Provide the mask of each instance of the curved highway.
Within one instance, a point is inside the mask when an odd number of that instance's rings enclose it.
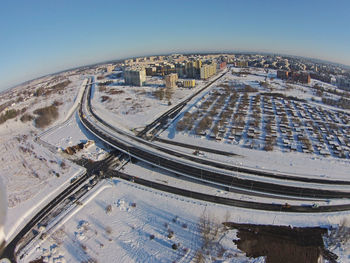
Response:
[[[308,186],[304,184],[300,187],[289,185],[287,180],[291,180],[311,183],[341,185],[349,185],[350,182],[344,181],[335,181],[313,178],[292,177],[278,174],[273,174],[262,171],[249,170],[243,168],[245,172],[250,174],[279,179],[279,183],[273,183],[250,179],[245,179],[238,176],[221,173],[211,169],[207,168],[190,165],[185,162],[165,157],[158,152],[150,150],[141,149],[138,145],[144,145],[169,155],[208,165],[209,163],[216,168],[228,168],[229,171],[239,172],[238,168],[188,155],[163,147],[154,144],[138,137],[134,136],[108,124],[92,111],[91,106],[91,84],[88,85],[79,110],[79,115],[82,122],[85,127],[98,137],[114,147],[136,158],[151,164],[185,176],[188,176],[203,181],[229,188],[242,188],[247,190],[268,193],[275,195],[328,199],[333,198],[350,198],[350,192],[344,191],[322,189],[322,187]],[[122,140],[96,125],[96,123],[104,126],[121,136],[125,138],[130,139],[130,143]],[[94,122],[89,119],[83,112],[84,104],[87,110],[86,114],[95,118]]]

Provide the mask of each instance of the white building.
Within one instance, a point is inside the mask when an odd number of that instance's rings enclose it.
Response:
[[[129,68],[124,70],[124,76],[125,84],[130,85],[140,86],[144,85],[144,84],[146,80],[146,72],[144,68]]]

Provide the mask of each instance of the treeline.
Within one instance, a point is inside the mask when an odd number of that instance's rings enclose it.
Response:
[[[313,87],[316,91],[316,95],[322,97],[324,92],[327,92],[332,94],[337,95],[341,97],[347,96],[348,98],[350,95],[350,93],[345,91],[341,91],[335,88],[325,88],[317,84],[316,83]]]
[[[333,106],[344,109],[350,109],[350,100],[343,98],[337,99],[339,100],[328,98],[322,97],[322,102],[327,105]]]
[[[265,93],[261,93],[261,95],[274,97],[275,98],[281,98],[286,99],[293,100],[301,102],[308,102],[304,99],[302,99],[297,97],[291,96],[287,96],[283,94],[274,92],[272,93],[267,92]]]
[[[222,84],[217,86],[222,88],[227,92],[231,91],[240,92],[245,92],[249,93],[254,92],[258,92],[258,89],[251,87],[253,86],[247,85],[237,85],[237,86],[226,84]]]
[[[59,114],[58,109],[58,107],[54,105],[50,105],[52,106],[49,106],[37,109],[33,112],[34,114],[38,115],[35,119],[34,121],[37,128],[43,128],[49,125],[58,118]]]
[[[2,124],[8,120],[11,119],[16,118],[21,112],[21,110],[9,109],[11,110],[6,110],[5,112],[0,115],[0,124]]]
[[[62,82],[54,85],[50,87],[41,87],[37,89],[34,93],[34,96],[38,97],[41,96],[48,96],[52,94],[53,93],[58,93],[63,92],[63,91],[71,82],[70,80],[66,80]]]
[[[102,86],[107,86],[113,83],[113,81],[111,80],[107,80],[109,81],[106,81],[98,83],[99,86],[102,87],[100,86],[104,87]]]

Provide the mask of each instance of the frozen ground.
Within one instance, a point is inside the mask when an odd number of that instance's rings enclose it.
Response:
[[[332,157],[324,157],[319,154],[306,154],[298,152],[281,151],[280,148],[269,152],[262,150],[256,150],[243,147],[242,144],[229,143],[225,140],[218,142],[187,132],[180,132],[176,130],[176,126],[180,118],[178,118],[170,125],[166,131],[162,132],[159,136],[164,139],[186,143],[191,145],[205,147],[234,153],[240,156],[228,157],[211,153],[204,153],[204,158],[212,159],[228,163],[260,169],[284,172],[304,176],[320,177],[338,179],[349,179],[350,164],[349,160]],[[263,69],[250,69],[252,74],[237,76],[230,73],[227,74],[219,81],[223,83],[235,83],[252,86],[260,91],[264,91],[264,88],[258,83],[267,81],[274,90],[271,92],[276,92],[308,100],[312,104],[311,99],[314,95],[309,88],[320,81],[312,81],[309,85],[287,84],[283,80],[275,79],[277,72],[271,69],[267,75]],[[183,110],[182,115],[186,112],[196,111],[196,106],[201,105],[198,100],[205,95],[201,94],[195,99]],[[194,150],[182,148],[182,147],[167,144],[168,147],[191,154]],[[335,110],[334,106],[325,108]],[[324,85],[332,87],[329,83]],[[272,91],[266,89],[267,93]],[[241,69],[232,69],[238,71]]]
[[[95,85],[92,100],[93,107],[97,114],[107,120],[112,124],[116,125],[126,130],[130,130],[142,127],[149,123],[172,106],[167,104],[169,100],[173,105],[178,103],[182,100],[204,86],[207,81],[196,80],[196,87],[192,89],[184,88],[176,88],[168,90],[170,95],[166,95],[167,92],[163,81],[155,77],[152,78],[157,79],[153,81],[147,81],[153,83],[142,87],[129,86],[124,84],[123,80],[119,80],[112,84],[106,87],[106,91],[101,91],[97,84]],[[163,100],[155,97],[154,92],[164,91]],[[106,96],[110,98],[103,102],[102,102],[102,96]]]
[[[226,156],[209,153],[204,153],[204,158],[211,159],[242,166],[261,169],[265,170],[285,172],[293,174],[297,176],[305,176],[320,177],[338,179],[349,179],[350,164],[349,160],[330,157],[324,157],[316,156],[295,152],[283,152],[277,151],[269,152],[249,149],[234,145],[231,144],[221,143],[200,138],[199,136],[184,134],[183,133],[163,132],[160,137],[193,145],[226,151],[232,153],[240,155],[238,156]],[[188,149],[182,147],[156,142],[159,144],[165,145],[170,148],[189,153],[193,153],[194,150]],[[173,135],[169,138],[169,134]]]
[[[80,151],[71,158],[79,158],[81,157],[95,161],[104,159],[107,153],[106,150],[106,146],[97,141],[96,137],[86,130],[84,126],[80,122],[78,115],[74,113],[74,116],[65,123],[45,134],[41,138],[41,139],[62,150],[66,149],[67,147],[71,147],[83,142],[84,144],[89,140],[96,142],[87,148]],[[65,157],[70,157],[69,155]]]
[[[112,180],[101,185],[102,191],[97,189],[83,200],[83,207],[79,207],[79,213],[72,212],[68,220],[63,224],[59,224],[45,241],[30,251],[24,262],[44,256],[45,262],[79,262],[91,260],[99,262],[191,262],[203,244],[202,242],[200,218],[204,215],[212,218],[213,222],[220,223],[224,221],[230,221],[241,223],[271,224],[274,220],[275,225],[312,226],[326,226],[337,223],[344,217],[344,213],[340,213],[321,217],[313,215],[309,215],[274,213],[234,208],[203,202],[173,195],[140,186],[121,180]],[[246,258],[242,252],[237,249],[231,240],[235,238],[235,231],[228,231],[219,242],[226,251],[220,258],[213,249],[211,256],[226,262],[264,262],[263,258],[253,259]],[[180,244],[177,250],[172,249],[172,244]],[[167,237],[173,231],[172,238]],[[106,183],[112,187],[105,188]]]
[[[349,216],[347,212],[328,214],[323,216],[273,213],[228,207],[189,199],[143,187],[121,180],[114,180],[103,183],[82,200],[83,204],[70,213],[58,226],[52,235],[41,244],[33,249],[24,262],[44,256],[45,260],[51,262],[79,262],[95,259],[100,262],[127,262],[131,261],[144,262],[191,262],[202,245],[199,220],[203,213],[215,218],[217,223],[228,220],[240,223],[248,223],[305,226],[326,226],[339,224],[343,218]],[[0,126],[0,164],[2,168],[0,175],[6,185],[9,202],[8,218],[5,227],[7,240],[11,239],[37,211],[69,184],[70,179],[84,170],[64,159],[63,155],[55,153],[33,141],[35,136],[44,130],[35,128],[32,122],[22,123],[18,118],[7,121]],[[240,147],[236,149],[229,145],[214,143],[176,133],[175,138],[185,142],[230,151],[239,154],[243,157],[228,158],[207,153],[205,157],[252,167],[308,174],[325,177],[346,178],[350,167],[348,162],[331,158],[326,159],[302,156],[297,153],[283,153],[273,152],[268,155],[264,152],[248,150]],[[158,100],[151,95],[152,91],[157,88],[160,82],[155,81],[152,85],[143,88],[129,87],[122,87],[117,83],[111,88],[124,91],[118,94],[104,94],[95,88],[93,103],[98,113],[112,123],[123,127],[128,130],[140,127],[149,122],[168,108],[168,100]],[[73,82],[62,93],[54,94],[47,98],[40,98],[30,95],[21,102],[16,103],[11,106],[16,109],[27,108],[27,112],[32,113],[35,109],[52,104],[56,100],[64,103],[59,107],[60,117],[48,128],[58,125],[41,136],[42,140],[58,148],[64,148],[89,140],[95,140],[81,125],[76,115],[67,120],[75,104],[83,78],[78,74],[62,74]],[[228,252],[219,257],[216,252],[212,255],[224,262],[264,262],[263,258],[249,259],[230,242],[237,236],[234,230],[224,236],[220,243]],[[47,77],[16,89],[9,94],[1,95],[0,103],[15,99],[25,89],[31,92],[48,83],[58,83],[54,77]],[[105,152],[102,145],[94,144],[81,152],[76,156],[97,160],[103,159]],[[141,173],[157,181],[167,180],[165,176],[155,170],[146,174],[144,168],[130,165],[126,167],[127,171]],[[177,89],[172,95],[172,105],[194,92],[194,90]],[[111,100],[100,102],[103,95],[111,96]],[[180,186],[179,182],[168,180],[168,184]],[[212,189],[213,194],[224,195],[226,193]],[[294,95],[298,96],[304,92],[301,87]],[[254,80],[247,76],[247,83],[253,84]],[[171,246],[179,243],[178,249],[174,250]],[[345,254],[349,251],[343,249],[338,252]],[[171,238],[167,237],[171,231],[175,232]],[[186,187],[196,187],[189,183]],[[202,191],[210,191],[203,186]],[[168,137],[165,132],[162,136]]]
[[[69,183],[71,178],[83,173],[84,169],[66,160],[63,156],[49,148],[44,147],[40,141],[38,143],[34,140],[36,135],[41,133],[44,129],[39,129],[35,127],[34,121],[22,122],[19,115],[17,118],[8,120],[4,123],[0,125],[0,166],[2,167],[0,175],[7,189],[8,207],[8,214],[5,226],[6,239],[10,240],[33,216],[36,213],[59,193],[66,188]],[[59,106],[59,117],[50,125],[52,127],[65,121],[72,112],[73,105],[76,105],[76,100],[83,82],[83,76],[71,73],[65,73],[55,77],[46,77],[28,84],[21,86],[2,94],[0,100],[2,104],[22,96],[23,100],[11,104],[10,109],[20,109],[27,108],[26,113],[33,115],[34,110],[38,108],[50,105],[55,101],[63,103]],[[53,85],[69,78],[71,82],[65,89],[59,92],[54,92],[47,96],[41,96],[37,97],[32,95],[39,88]],[[49,130],[50,126],[44,128]]]
[[[291,200],[283,197],[279,197],[268,195],[263,196],[259,193],[246,194],[226,191],[225,189],[215,186],[210,186],[205,183],[200,183],[196,180],[192,180],[191,178],[187,178],[183,176],[179,177],[172,173],[162,169],[157,168],[143,162],[139,161],[135,164],[129,162],[122,168],[125,173],[136,176],[143,179],[170,186],[187,190],[211,195],[221,197],[252,202],[269,203],[284,205],[286,202],[291,205],[302,206],[309,206],[316,204],[324,206],[331,205],[348,204],[349,200],[340,199],[336,199],[320,201],[314,201],[312,198],[308,200],[304,198],[300,200]]]

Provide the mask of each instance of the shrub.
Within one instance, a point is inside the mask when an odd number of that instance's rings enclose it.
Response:
[[[34,113],[34,114],[39,115],[39,116],[35,118],[35,126],[39,128],[43,128],[49,125],[58,118],[59,115],[57,106],[52,105],[51,106],[40,108],[35,110]]]
[[[170,228],[168,231],[168,234],[167,236],[170,240],[174,235],[174,230],[173,232]]]
[[[174,243],[172,246],[172,249],[177,250],[179,246],[179,245]]]
[[[109,96],[101,96],[101,102],[110,101],[111,100]]]
[[[0,115],[0,124],[4,123],[5,122],[10,119],[16,118],[17,116],[20,112],[20,111],[12,109],[11,109],[9,110],[8,110],[4,113]]]
[[[23,115],[22,115],[20,119],[22,122],[26,122],[31,121],[35,118],[33,116],[27,113]]]
[[[105,229],[105,230],[107,234],[111,234],[112,232],[112,228],[109,226],[108,225]]]
[[[350,227],[348,226],[347,225],[347,221],[345,220],[343,220],[338,226],[337,228],[334,228],[329,231],[327,238],[327,242],[329,246],[335,246],[339,244],[342,245],[344,245],[349,242],[350,238]]]
[[[106,209],[106,213],[111,213],[112,211],[112,205],[109,204],[106,208],[105,211]]]

